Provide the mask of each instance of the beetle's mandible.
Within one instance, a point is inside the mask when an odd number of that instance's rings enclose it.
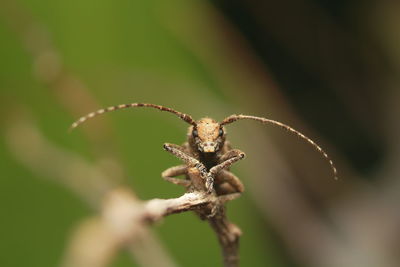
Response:
[[[137,107],[149,107],[172,113],[191,125],[188,130],[187,141],[182,146],[168,143],[164,144],[164,149],[182,160],[185,164],[169,168],[162,173],[162,177],[166,180],[172,183],[184,186],[189,190],[194,189],[198,189],[198,185],[193,185],[193,181],[189,180],[188,173],[189,169],[194,167],[198,169],[203,180],[202,186],[209,192],[214,192],[218,195],[223,195],[243,192],[244,188],[242,183],[229,169],[232,164],[245,157],[245,153],[237,149],[232,149],[230,143],[226,139],[226,133],[225,126],[236,121],[245,119],[257,121],[266,124],[270,124],[278,126],[298,136],[313,146],[329,163],[334,175],[337,180],[337,171],[335,165],[325,151],[311,139],[300,132],[287,125],[280,122],[260,117],[245,115],[233,115],[229,116],[220,122],[210,118],[203,118],[196,121],[189,115],[182,113],[170,108],[154,104],[140,103],[131,103],[114,106],[98,110],[82,117],[71,125],[72,130],[87,120],[96,116],[104,113],[121,109]],[[186,179],[179,179],[174,177],[186,174]]]

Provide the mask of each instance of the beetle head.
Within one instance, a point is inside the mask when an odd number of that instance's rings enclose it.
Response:
[[[210,118],[203,118],[196,122],[196,126],[191,126],[188,133],[191,146],[201,153],[216,153],[221,149],[224,144],[225,140],[225,131],[223,127],[219,123],[214,120]]]

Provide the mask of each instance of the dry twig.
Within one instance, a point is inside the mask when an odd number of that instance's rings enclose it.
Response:
[[[240,196],[240,193],[218,196],[214,193],[208,193],[203,189],[185,193],[181,197],[169,199],[154,199],[142,202],[131,198],[127,190],[117,190],[111,193],[106,199],[102,214],[102,218],[115,234],[121,237],[120,241],[128,241],[133,243],[139,232],[147,225],[152,224],[160,220],[169,215],[189,211],[194,211],[203,219],[208,221],[218,237],[223,253],[225,266],[238,266],[239,262],[239,239],[241,232],[237,226],[229,222],[226,216],[224,204],[228,201],[232,200]],[[201,179],[199,171],[194,167],[189,171],[189,176],[192,180]]]
[[[102,216],[91,221],[92,226],[93,222],[98,230],[96,234],[92,234],[93,227],[89,229],[88,233],[79,234],[73,241],[66,259],[64,266],[68,267],[73,266],[97,266],[95,267],[105,266],[119,249],[136,243],[141,237],[143,232],[147,230],[147,226],[159,221],[169,215],[189,211],[194,211],[203,219],[208,220],[216,234],[220,243],[223,254],[225,266],[233,267],[239,265],[239,237],[241,233],[240,229],[235,225],[229,222],[226,218],[224,204],[228,201],[232,200],[241,195],[239,193],[230,195],[218,196],[215,193],[209,194],[205,190],[188,192],[178,198],[166,199],[154,199],[146,201],[140,201],[132,196],[134,195],[126,188],[120,188],[114,190],[106,196],[102,210]],[[92,246],[87,243],[87,239],[98,242],[99,232],[107,241],[106,243],[110,244],[108,248],[100,248],[103,254],[107,254],[106,259],[99,259],[95,256],[100,252],[87,249]],[[197,179],[201,176],[194,167],[190,173],[191,178]],[[164,262],[154,265],[161,266],[170,266]],[[81,238],[86,235],[89,238]]]

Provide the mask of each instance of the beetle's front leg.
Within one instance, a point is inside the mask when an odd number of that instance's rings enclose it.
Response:
[[[211,193],[213,189],[214,179],[219,172],[224,169],[228,168],[234,163],[244,158],[245,157],[245,153],[239,150],[235,149],[229,151],[223,155],[220,159],[222,162],[219,164],[211,168],[207,175],[206,182],[206,186],[208,190],[209,193]]]
[[[190,155],[189,155],[185,152],[183,147],[175,144],[165,143],[163,146],[166,151],[172,154],[186,163],[187,165],[192,166],[196,166],[196,164],[200,163],[199,161]]]
[[[221,156],[220,155],[219,162],[221,162],[222,163],[227,160],[234,157],[240,156],[241,154],[245,155],[245,153],[238,149],[233,149],[229,150]]]
[[[196,167],[200,172],[201,177],[206,180],[207,174],[207,170],[205,166],[198,160],[190,155],[189,155],[183,151],[184,148],[180,146],[173,144],[165,143],[164,145],[164,149],[168,152],[169,152],[183,161],[189,166]]]
[[[228,151],[228,152],[221,156],[220,161],[221,163],[211,168],[209,172],[210,173],[214,176],[219,172],[224,169],[228,168],[234,163],[244,158],[245,157],[245,153],[237,149],[235,149]]]

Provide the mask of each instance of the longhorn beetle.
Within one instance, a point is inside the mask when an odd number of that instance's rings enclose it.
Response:
[[[226,133],[225,126],[234,122],[245,119],[257,121],[266,124],[271,124],[285,129],[301,138],[313,146],[329,163],[334,175],[337,180],[337,171],[333,162],[324,150],[312,140],[300,132],[287,125],[277,121],[255,116],[245,115],[231,115],[219,122],[207,117],[196,121],[189,115],[182,113],[170,108],[154,104],[140,103],[131,103],[108,107],[88,114],[82,117],[71,125],[71,129],[75,128],[79,125],[91,118],[104,113],[122,109],[138,107],[149,107],[172,113],[191,125],[188,130],[187,138],[187,142],[180,146],[175,144],[165,143],[164,149],[182,160],[185,164],[169,168],[162,173],[162,176],[166,181],[189,188],[193,185],[189,179],[188,174],[189,168],[194,167],[198,169],[202,177],[205,181],[203,184],[209,193],[215,190],[216,194],[220,195],[243,192],[244,188],[242,183],[229,169],[232,164],[244,158],[245,154],[241,151],[237,149],[232,149],[230,143],[226,139]],[[174,177],[186,174],[186,179],[179,179]]]

